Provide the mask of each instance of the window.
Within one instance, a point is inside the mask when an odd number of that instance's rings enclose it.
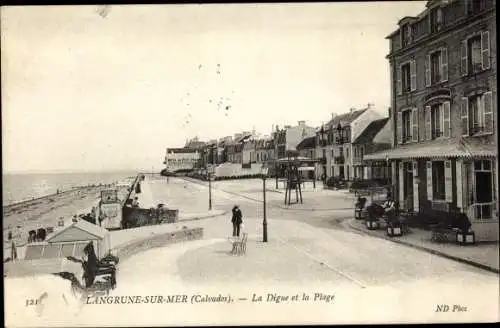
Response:
[[[461,50],[461,72],[462,76],[477,73],[490,68],[491,59],[490,56],[490,40],[488,31],[484,31],[479,34],[476,34],[462,41]]]
[[[469,136],[484,133],[493,133],[493,119],[492,96],[492,92],[486,92],[482,94],[475,94],[468,97],[464,97],[462,101],[461,115],[462,117],[462,135]]]
[[[442,47],[438,50],[434,51],[427,55],[427,59],[425,62],[425,72],[426,86],[428,86],[447,81],[448,79],[448,56],[446,47]]]
[[[364,147],[362,147],[358,150],[360,150],[360,155],[358,156],[362,159],[364,155]]]
[[[445,169],[443,161],[433,161],[432,164],[432,192],[434,200],[445,200]]]
[[[339,149],[339,156],[342,157],[343,155],[343,149],[341,146]]]
[[[467,0],[467,12],[470,14],[474,14],[479,12],[483,10],[484,8],[484,1],[482,0]]]
[[[472,135],[482,132],[484,130],[483,119],[483,105],[481,96],[476,95],[469,98],[469,109],[470,127]]]
[[[411,112],[410,110],[406,110],[402,112],[402,140],[403,142],[407,142],[412,140],[411,131]]]
[[[490,160],[479,160],[473,162],[474,174],[474,190],[473,194],[472,205],[474,212],[474,217],[477,219],[488,219],[493,218],[493,187],[492,164]]]
[[[402,87],[403,93],[406,93],[411,91],[411,82],[410,67],[410,63],[407,63],[401,66],[402,82]]]
[[[469,72],[474,73],[476,73],[482,70],[482,66],[481,43],[481,36],[479,35],[477,36],[469,39],[467,45],[468,49],[468,53],[470,54],[468,62],[468,68]]]
[[[403,25],[401,30],[402,36],[402,43],[403,47],[407,46],[411,41],[411,36],[412,38],[411,32],[411,28],[410,24],[406,24],[404,25]]]
[[[439,51],[431,54],[430,58],[431,66],[431,84],[433,84],[437,83],[441,81],[441,72],[440,68],[441,56],[441,52]]]
[[[430,27],[431,33],[433,33],[437,32],[441,29],[442,23],[442,12],[441,8],[437,7],[438,8],[433,8],[430,12],[429,18],[430,20]]]
[[[444,131],[443,122],[443,111],[442,104],[438,104],[431,107],[431,121],[432,139],[438,138],[442,136],[443,136],[443,129]]]

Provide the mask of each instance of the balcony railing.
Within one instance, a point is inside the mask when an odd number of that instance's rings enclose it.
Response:
[[[484,126],[480,126],[476,125],[472,127],[470,133],[473,135],[484,132]]]
[[[334,160],[336,164],[344,164],[345,160],[344,156],[337,156],[333,158],[335,159]]]
[[[404,143],[412,141],[412,136],[410,135],[403,135],[402,138],[402,142]]]
[[[469,218],[479,220],[489,219],[493,219],[495,216],[496,209],[495,207],[495,203],[491,202],[487,203],[476,203],[469,206],[468,213]]]
[[[335,143],[337,144],[341,144],[348,143],[349,141],[349,139],[344,137],[338,137],[336,138],[335,139]]]
[[[432,137],[433,139],[438,138],[443,136],[443,132],[438,129],[433,131],[432,132]]]

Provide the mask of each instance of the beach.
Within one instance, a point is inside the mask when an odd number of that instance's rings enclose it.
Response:
[[[3,225],[4,247],[4,259],[10,257],[11,241],[8,241],[8,232],[12,230],[12,239],[18,247],[26,244],[29,230],[51,227],[57,228],[57,220],[62,217],[67,220],[76,215],[89,213],[94,205],[95,207],[99,201],[100,191],[106,189],[105,185],[101,186],[94,186],[84,187],[52,195],[42,197],[3,207]],[[119,186],[119,194],[123,194],[123,190],[126,190],[127,186]]]

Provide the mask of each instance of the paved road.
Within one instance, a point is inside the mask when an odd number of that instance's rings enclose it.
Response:
[[[269,244],[262,244],[262,212],[261,191],[257,188],[259,181],[252,181],[243,186],[244,181],[216,182],[212,195],[214,209],[230,209],[233,204],[239,204],[244,214],[244,226],[249,235],[249,253],[244,261],[237,266],[231,265],[233,259],[227,255],[229,244],[226,238],[231,234],[230,215],[190,222],[190,226],[200,226],[204,228],[204,239],[214,241],[208,245],[183,250],[183,255],[177,257],[177,273],[182,281],[196,284],[200,283],[217,284],[246,280],[269,283],[276,281],[302,283],[313,281],[325,283],[330,282],[363,288],[371,286],[397,286],[411,282],[426,283],[461,284],[464,280],[498,287],[498,279],[496,275],[424,252],[354,232],[342,225],[342,219],[352,217],[352,210],[344,209],[352,204],[352,197],[336,190],[325,196],[324,191],[305,193],[305,197],[315,197],[327,201],[332,210],[324,211],[285,210],[275,206],[268,206],[268,222]],[[185,193],[181,199],[200,210],[207,202],[208,188],[201,184],[171,178],[169,184],[178,184]],[[152,185],[153,194],[169,188],[165,181],[156,180]],[[271,202],[284,199],[284,194],[269,192]]]

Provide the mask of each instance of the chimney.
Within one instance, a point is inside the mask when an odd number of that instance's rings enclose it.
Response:
[[[280,131],[279,130],[279,125],[276,125],[276,132]]]
[[[356,109],[353,107],[350,108],[350,113],[354,112]]]
[[[390,107],[388,107],[388,116],[391,117],[392,108]]]
[[[305,125],[305,121],[303,120],[299,121],[298,120],[298,124],[301,128],[302,127]]]
[[[331,115],[331,119],[334,119],[336,115],[336,114],[332,112]]]
[[[367,105],[368,109],[374,109],[375,105],[372,103],[368,103]]]

